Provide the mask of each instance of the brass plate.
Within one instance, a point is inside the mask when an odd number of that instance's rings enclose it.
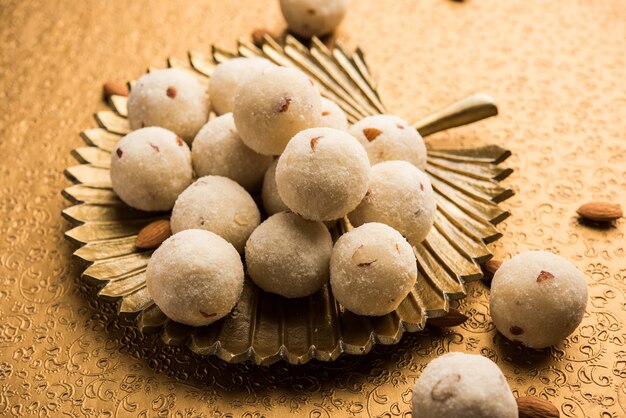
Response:
[[[449,308],[449,302],[466,296],[465,283],[482,278],[480,265],[492,256],[486,244],[502,237],[495,226],[510,215],[497,204],[514,194],[497,183],[512,172],[497,165],[511,155],[509,151],[495,145],[463,150],[429,149],[427,169],[437,196],[438,211],[435,226],[424,242],[414,248],[419,270],[417,284],[397,310],[386,316],[372,318],[355,315],[345,310],[336,302],[327,288],[306,299],[289,300],[262,291],[247,280],[240,301],[228,317],[206,327],[190,327],[170,321],[152,301],[145,285],[145,271],[151,252],[138,250],[133,244],[140,228],[160,216],[131,209],[123,204],[111,189],[109,166],[110,154],[118,140],[130,130],[126,115],[126,97],[113,96],[110,100],[111,111],[97,112],[95,117],[100,127],[86,130],[81,135],[88,146],[75,149],[72,154],[81,164],[67,168],[65,175],[76,184],[64,190],[63,195],[73,204],[62,213],[75,226],[64,234],[80,247],[73,255],[86,262],[83,278],[102,284],[99,294],[101,298],[119,299],[119,313],[136,315],[139,329],[159,331],[167,344],[186,344],[195,353],[215,355],[228,362],[251,360],[256,364],[267,365],[282,359],[293,364],[301,364],[313,359],[331,361],[343,354],[366,354],[376,344],[397,344],[405,331],[415,332],[423,329],[427,318],[444,315]],[[309,48],[288,35],[283,46],[268,38],[260,49],[246,41],[239,41],[236,54],[213,46],[211,59],[192,52],[186,61],[168,60],[169,66],[188,69],[206,83],[216,63],[238,56],[263,56],[278,64],[300,68],[316,81],[323,95],[335,101],[354,122],[366,116],[386,112],[361,50],[351,54],[336,43],[331,49],[315,38]],[[476,121],[497,114],[497,109],[488,95],[473,95],[413,124],[424,136],[452,127]],[[334,231],[336,236],[350,226],[346,222]]]

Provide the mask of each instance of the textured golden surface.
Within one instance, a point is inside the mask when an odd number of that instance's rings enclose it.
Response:
[[[516,196],[503,204],[514,216],[502,224],[506,236],[493,247],[499,259],[527,249],[549,249],[570,259],[586,274],[591,288],[586,319],[573,337],[546,352],[527,352],[504,342],[488,318],[487,288],[479,283],[469,287],[469,295],[459,307],[472,318],[458,328],[405,336],[397,346],[375,348],[369,355],[301,366],[230,366],[218,360],[194,357],[187,350],[164,345],[156,335],[140,334],[132,322],[118,317],[112,304],[98,302],[94,289],[77,279],[82,268],[69,262],[72,248],[62,237],[68,225],[58,214],[67,205],[58,191],[67,186],[62,170],[73,163],[68,153],[82,143],[75,133],[92,126],[92,110],[106,108],[95,86],[109,79],[130,80],[149,66],[160,66],[164,56],[183,56],[186,50],[207,51],[211,43],[233,48],[233,40],[259,26],[279,30],[284,26],[275,1],[103,2],[3,1],[0,7],[0,166],[2,182],[0,208],[0,416],[147,416],[274,417],[292,412],[295,416],[399,416],[409,411],[410,387],[428,360],[449,350],[482,353],[497,361],[517,394],[535,394],[555,402],[563,416],[616,417],[626,415],[626,304],[626,256],[624,250],[624,219],[607,229],[593,229],[579,223],[574,211],[584,202],[595,200],[626,202],[625,86],[626,7],[623,0],[554,2],[539,0],[471,0],[461,3],[436,0],[417,2],[412,0],[354,1],[338,35],[348,47],[364,46],[385,103],[408,120],[414,120],[455,99],[479,90],[496,96],[501,115],[481,123],[438,134],[428,139],[447,147],[469,147],[498,142],[514,151],[509,163],[516,171],[504,184],[516,190]]]
[[[426,171],[432,182],[438,206],[434,226],[424,242],[414,247],[419,272],[416,285],[393,313],[377,318],[362,317],[346,311],[337,303],[327,287],[308,298],[289,300],[262,291],[248,279],[239,302],[227,317],[206,327],[190,327],[169,320],[153,302],[146,286],[146,268],[152,252],[140,249],[139,238],[156,215],[132,209],[116,198],[111,186],[109,169],[112,152],[123,133],[131,130],[126,116],[127,98],[123,95],[110,95],[111,112],[101,111],[94,116],[101,127],[88,129],[80,133],[88,146],[75,149],[71,152],[80,164],[69,167],[64,173],[74,184],[62,192],[72,206],[63,210],[63,214],[73,225],[64,235],[79,246],[73,254],[87,265],[81,276],[101,286],[98,295],[106,299],[118,299],[120,313],[137,314],[140,331],[160,331],[165,342],[176,345],[185,344],[195,353],[216,355],[230,364],[250,360],[259,365],[269,365],[281,359],[293,364],[303,364],[312,359],[332,361],[343,353],[364,355],[376,344],[396,344],[406,331],[414,332],[423,330],[427,319],[445,315],[450,303],[467,295],[465,285],[482,277],[479,264],[492,257],[485,243],[493,242],[503,235],[494,227],[509,216],[509,212],[498,207],[497,203],[511,197],[512,190],[498,186],[498,181],[508,176],[512,170],[496,165],[511,155],[509,151],[495,145],[457,150],[429,148]],[[282,46],[268,36],[258,49],[247,39],[238,41],[238,54],[242,56],[263,56],[281,65],[300,67],[315,81],[324,95],[354,116],[353,122],[384,110],[361,51],[351,54],[338,45],[328,48],[315,37],[310,49],[288,34]],[[498,114],[490,96],[478,94],[459,100],[415,124],[426,135]],[[238,55],[213,46],[211,60],[196,52],[189,53],[189,60],[168,59],[169,66],[188,70],[206,84],[216,64]],[[330,231],[335,238],[352,227],[346,218]],[[104,194],[114,201],[101,201]]]

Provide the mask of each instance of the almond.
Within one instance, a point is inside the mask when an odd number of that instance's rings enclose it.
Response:
[[[545,271],[541,271],[536,280],[539,283],[543,282],[547,280],[551,280],[555,278],[555,276],[554,275],[550,273]]]
[[[171,236],[170,220],[157,220],[147,225],[140,230],[135,243],[136,247],[142,249],[153,249],[159,247],[161,243]]]
[[[581,206],[577,209],[577,213],[586,220],[598,222],[609,222],[622,217],[623,213],[621,206],[618,204],[606,202],[590,202]]]
[[[260,29],[255,29],[252,33],[252,40],[254,45],[258,47],[260,47],[265,43],[264,39],[266,35],[271,38],[274,39],[273,35],[266,29],[258,28]]]
[[[379,135],[383,133],[382,131],[376,128],[364,128],[362,132],[369,142],[371,142],[375,140]]]
[[[128,86],[124,83],[119,82],[111,80],[108,81],[103,84],[103,92],[106,98],[113,96],[111,95],[128,96],[129,92]]]
[[[427,324],[432,326],[439,327],[452,327],[460,325],[467,321],[470,318],[458,310],[454,308],[450,308],[448,313],[445,315],[440,317],[430,318],[427,319]]]
[[[354,263],[359,267],[368,267],[374,264],[378,261],[376,257],[376,253],[375,249],[371,247],[367,247],[363,245],[360,245],[353,254],[351,258]]]
[[[208,313],[202,310],[199,310],[199,312],[204,318],[208,318],[213,317],[217,315],[217,313]]]
[[[517,398],[517,402],[519,414],[519,418],[557,418],[561,416],[557,408],[551,403],[538,397],[530,396]]]
[[[318,141],[323,137],[321,136],[317,136],[313,138],[312,138],[310,142],[310,146],[312,150],[315,150],[316,145]]]
[[[236,213],[234,217],[234,221],[237,225],[241,226],[245,226],[249,224],[249,222],[247,217],[245,213]]]
[[[278,105],[278,113],[282,113],[287,111],[292,101],[291,97],[286,96],[285,97],[281,97],[281,98]]]
[[[453,374],[451,375],[445,376],[436,383],[433,387],[431,391],[431,396],[432,400],[440,402],[444,401],[448,399],[453,396],[458,390],[458,383],[462,378],[460,374]]]
[[[502,265],[502,261],[494,259],[490,259],[490,260],[484,263],[482,267],[484,275],[484,279],[488,280],[492,280],[496,272],[500,267]]]

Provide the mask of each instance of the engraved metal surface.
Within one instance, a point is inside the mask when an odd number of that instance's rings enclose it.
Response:
[[[165,345],[157,333],[140,333],[134,321],[118,314],[116,305],[96,296],[98,290],[79,277],[85,265],[67,262],[75,248],[62,237],[69,224],[58,214],[69,204],[58,192],[68,185],[62,170],[75,163],[69,152],[82,144],[76,133],[93,125],[92,110],[106,110],[96,86],[111,78],[119,80],[134,78],[149,66],[159,66],[166,55],[182,56],[189,48],[209,54],[210,43],[236,48],[232,40],[262,26],[278,33],[285,27],[275,0],[166,2],[124,1],[90,2],[7,0],[0,7],[0,174],[0,416],[137,417],[394,417],[410,415],[410,388],[429,360],[452,350],[486,355],[499,365],[516,395],[534,394],[554,402],[563,417],[617,418],[626,415],[625,311],[626,283],[625,220],[606,228],[592,228],[577,221],[576,208],[590,200],[609,200],[626,205],[626,120],[624,116],[624,47],[626,12],[622,0],[558,2],[537,0],[425,1],[404,0],[354,1],[337,35],[352,51],[357,44],[364,45],[384,102],[410,121],[478,89],[496,97],[501,114],[484,122],[435,134],[426,140],[438,148],[461,149],[496,143],[514,152],[505,163],[516,171],[503,183],[517,193],[501,205],[514,215],[498,226],[505,237],[489,247],[500,260],[525,250],[549,249],[573,261],[588,277],[590,300],[583,323],[571,337],[551,349],[534,353],[512,346],[495,331],[488,312],[488,288],[480,281],[467,284],[468,295],[458,307],[471,318],[460,327],[406,334],[396,346],[377,345],[366,356],[342,356],[335,361],[292,366],[282,362],[267,367],[223,362],[214,356],[197,356],[183,346]],[[74,186],[73,194],[115,204],[118,198],[104,190]]]
[[[494,226],[510,215],[496,204],[514,194],[511,190],[498,185],[498,180],[510,174],[512,170],[496,165],[510,155],[509,151],[496,146],[462,150],[433,149],[426,169],[436,195],[438,210],[434,226],[424,242],[414,247],[419,272],[416,286],[394,312],[381,317],[361,317],[345,310],[335,300],[327,285],[313,296],[292,301],[263,291],[247,279],[240,300],[229,315],[213,324],[203,327],[191,327],[169,320],[153,302],[147,290],[145,272],[152,251],[143,251],[132,245],[138,231],[159,215],[134,210],[121,202],[100,203],[102,196],[80,197],[75,192],[76,187],[96,193],[112,193],[109,170],[111,152],[118,140],[130,130],[126,114],[126,97],[112,96],[109,101],[113,111],[100,111],[94,115],[101,128],[85,130],[81,135],[88,146],[75,149],[72,154],[81,164],[66,169],[66,176],[75,183],[63,193],[73,205],[63,211],[64,217],[75,226],[66,233],[67,238],[81,246],[74,254],[88,265],[81,276],[102,286],[98,296],[120,300],[119,311],[125,314],[138,314],[138,325],[141,331],[159,330],[165,343],[177,345],[186,344],[197,354],[214,355],[228,362],[252,361],[260,365],[269,365],[281,359],[293,364],[303,364],[313,359],[331,361],[343,353],[365,355],[377,344],[397,344],[405,331],[415,332],[423,329],[427,318],[444,315],[451,301],[465,297],[465,284],[483,277],[479,264],[492,257],[486,244],[502,236]],[[277,64],[299,68],[315,81],[324,95],[334,101],[356,120],[386,111],[374,85],[363,53],[350,54],[338,44],[330,48],[314,37],[309,49],[289,34],[281,46],[268,36],[260,49],[244,39],[238,42],[238,56],[264,56]],[[496,105],[486,95],[473,95],[445,108],[415,125],[427,135],[444,129],[479,120],[497,114]],[[190,52],[188,61],[168,59],[168,66],[190,70],[206,83],[214,66],[237,55],[214,46],[211,60]],[[333,235],[337,238],[345,228],[335,228]],[[362,65],[355,65],[354,55]]]

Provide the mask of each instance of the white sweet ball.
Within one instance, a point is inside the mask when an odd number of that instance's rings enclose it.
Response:
[[[348,0],[281,0],[280,3],[282,13],[291,31],[296,34],[306,38],[325,35],[333,31],[341,22],[348,8]]]
[[[196,134],[208,119],[209,107],[209,102],[206,90],[194,75],[186,71],[178,69],[165,69],[151,72],[139,78],[133,86],[129,95],[127,104],[129,124],[133,130],[151,126],[158,126],[173,131],[190,144]]]
[[[360,315],[375,316],[385,315],[395,310],[414,287],[417,277],[417,266],[412,247],[401,234],[389,226],[378,223],[367,223],[343,235],[336,241],[332,252],[330,268],[330,280],[332,291],[336,299],[348,310]]]
[[[574,331],[583,319],[588,298],[587,283],[583,274],[569,261],[552,253],[541,251],[531,251],[519,254],[506,261],[499,267],[492,280],[490,295],[490,312],[495,326],[505,337],[536,349],[548,347],[560,342]]]
[[[281,212],[290,210],[281,199],[277,188],[275,176],[278,159],[275,159],[267,170],[264,176],[262,191],[262,199],[265,210],[268,216]]]
[[[289,211],[289,209],[281,199],[277,187],[275,177],[275,173],[278,160],[275,160],[268,169],[265,174],[262,191],[262,197],[263,203],[266,213],[270,216],[277,213],[285,211]],[[329,230],[335,226],[338,220],[331,220],[329,221],[323,221],[324,224]]]
[[[349,126],[347,117],[344,111],[334,102],[326,98],[322,97],[321,106],[321,112],[320,127],[328,127],[337,129],[347,131]]]
[[[348,215],[351,222],[355,227],[370,222],[378,222],[386,224],[398,230],[413,245],[422,242],[433,226],[436,213],[436,205],[435,196],[428,176],[413,165],[405,161],[386,161],[372,166],[368,191],[364,198],[356,209]]]
[[[289,141],[295,134],[305,129],[318,126],[321,113],[321,97],[317,88],[309,78],[302,72],[295,69],[275,66],[266,69],[250,78],[238,88],[235,100],[233,114],[236,127],[244,143],[257,152],[264,155],[277,155],[281,154]]]
[[[457,418],[518,418],[517,404],[505,377],[495,363],[483,356],[455,352],[443,355],[431,361],[424,370],[413,387],[412,408],[412,417],[417,418],[439,418],[444,417]]]
[[[197,176],[216,175],[230,178],[238,183],[250,192],[258,191],[262,183],[265,172],[273,160],[271,156],[266,156],[256,153],[244,144],[236,130],[232,113],[227,113],[208,122],[197,134],[192,144],[192,163]]]
[[[243,252],[245,243],[252,232],[260,223],[260,213],[252,197],[239,184],[228,178],[217,176],[206,176],[197,180],[178,197],[172,211],[171,222],[171,227],[173,234],[188,229],[203,229],[216,233],[234,246],[239,252]]]
[[[364,148],[350,135],[345,132],[330,128],[311,128],[303,131],[294,136],[279,159],[276,171],[276,181],[279,194],[284,203],[293,211],[307,219],[325,221],[339,219],[355,208],[363,198],[367,190],[370,170],[369,162]]]
[[[228,60],[217,65],[211,75],[209,83],[209,96],[211,99],[211,104],[216,113],[220,115],[233,111],[235,95],[238,87],[256,73],[275,65],[267,59],[261,58],[245,58],[241,57]]]
[[[371,164],[389,160],[406,160],[422,170],[426,168],[427,151],[423,139],[416,129],[399,117],[391,115],[377,115],[367,117],[358,122],[351,127],[349,132],[359,140],[366,148]]]
[[[266,291],[278,294],[288,298],[304,297],[312,294],[319,290],[329,280],[329,264],[333,245],[331,235],[323,223],[305,220],[297,215],[289,212],[281,212],[270,217],[261,224],[252,234],[247,242],[245,250],[247,272],[254,282],[260,287]]]
[[[192,181],[192,168],[189,148],[177,135],[163,128],[152,127],[136,130],[126,135],[118,142],[111,156],[111,163],[110,172],[113,189],[123,202],[134,208],[146,211],[165,211],[171,209],[178,196]]]
[[[244,271],[240,256],[233,246],[217,235],[206,230],[187,230],[178,233],[167,239],[152,255],[148,263],[146,278],[148,292],[158,307],[172,320],[192,326],[202,326],[210,324],[227,315],[237,303],[243,289]]]

